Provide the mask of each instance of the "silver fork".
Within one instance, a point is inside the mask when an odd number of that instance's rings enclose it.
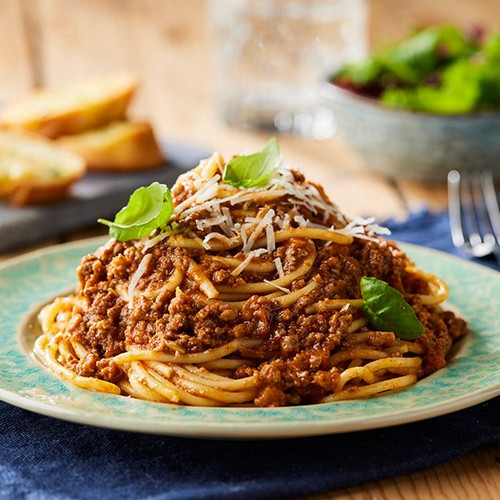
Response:
[[[464,252],[475,257],[483,257],[492,253],[500,265],[500,211],[496,196],[494,182],[492,173],[485,171],[469,173],[460,173],[455,170],[448,172],[448,199],[451,233],[453,244]]]

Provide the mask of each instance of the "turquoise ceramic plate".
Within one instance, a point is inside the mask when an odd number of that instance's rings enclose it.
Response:
[[[83,255],[96,249],[102,240],[93,239],[49,248],[4,263],[0,268],[0,396],[6,402],[46,415],[79,423],[125,430],[174,435],[220,438],[257,438],[294,437],[344,432],[396,425],[449,413],[481,402],[500,394],[500,274],[438,252],[415,246],[403,246],[419,267],[438,274],[449,283],[451,291],[449,301],[469,321],[471,332],[447,367],[406,390],[394,394],[366,400],[283,408],[209,408],[181,407],[141,401],[123,397],[96,393],[77,388],[63,382],[35,362],[28,353],[33,340],[29,326],[36,308],[56,295],[67,292],[76,282],[75,269]]]

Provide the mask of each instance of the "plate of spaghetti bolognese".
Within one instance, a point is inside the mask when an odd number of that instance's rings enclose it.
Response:
[[[85,240],[45,249],[4,263],[0,268],[0,322],[3,341],[0,347],[0,400],[47,415],[84,424],[142,432],[201,437],[254,438],[295,437],[383,427],[433,417],[471,406],[500,394],[500,321],[497,314],[500,286],[498,273],[433,250],[391,241],[386,229],[367,218],[348,219],[318,186],[281,160],[276,142],[270,141],[261,152],[225,160],[216,153],[185,174],[170,188],[157,182],[135,191],[113,221],[102,220],[110,229],[110,238]]]

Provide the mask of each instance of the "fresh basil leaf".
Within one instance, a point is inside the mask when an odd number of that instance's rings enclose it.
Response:
[[[223,177],[223,181],[236,187],[250,188],[264,184],[267,180],[274,170],[280,159],[280,154],[278,142],[275,138],[271,138],[266,145],[260,152],[248,155],[237,156],[231,159],[227,164],[224,170]]]
[[[373,326],[383,331],[392,331],[399,338],[410,340],[420,337],[424,332],[424,328],[418,319],[414,311],[411,307],[405,300],[400,292],[393,288],[385,282],[372,277],[363,276],[360,283],[363,302],[363,309]]]
[[[155,229],[163,227],[166,225],[172,215],[173,207],[171,194],[169,188],[165,185],[154,181],[150,186],[138,188],[130,197],[127,205],[117,213],[113,222],[103,219],[97,219],[101,223],[110,227],[109,232],[110,236],[120,241],[127,241],[133,239],[138,239],[147,236]]]

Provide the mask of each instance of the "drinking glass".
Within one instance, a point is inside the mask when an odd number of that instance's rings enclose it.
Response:
[[[211,19],[214,30],[215,93],[218,111],[227,123],[241,127],[256,129],[270,129],[315,137],[330,137],[334,132],[335,126],[332,114],[321,97],[321,90],[330,75],[344,64],[364,56],[367,50],[367,9],[365,0],[211,0]]]

